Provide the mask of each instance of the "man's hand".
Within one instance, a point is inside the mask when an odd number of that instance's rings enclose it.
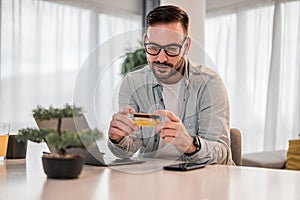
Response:
[[[173,112],[166,110],[158,110],[153,114],[166,117],[171,121],[165,121],[158,124],[155,128],[156,132],[157,132],[161,131],[160,136],[162,139],[169,143],[173,144],[178,151],[185,153],[189,153],[194,151],[195,147],[193,143],[193,139],[187,132],[184,126],[181,121]]]
[[[123,110],[113,115],[112,119],[110,123],[109,132],[109,137],[112,141],[117,142],[118,142],[125,136],[132,135],[136,133],[134,132],[140,128],[135,124],[135,122],[128,117],[128,114],[132,114],[136,112],[135,111],[133,108],[124,108]]]

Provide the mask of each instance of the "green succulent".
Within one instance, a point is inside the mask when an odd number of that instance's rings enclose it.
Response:
[[[32,111],[33,113],[34,118],[41,121],[43,120],[47,120],[55,118],[73,117],[73,115],[76,116],[81,116],[82,114],[82,108],[74,106],[73,108],[70,104],[65,104],[64,108],[61,109],[55,108],[52,106],[51,105],[48,109],[41,106],[37,106],[37,108]]]
[[[66,149],[74,147],[81,147],[79,148],[90,147],[97,144],[94,142],[99,139],[103,138],[103,133],[100,131],[96,129],[92,130],[89,129],[83,130],[78,133],[65,130],[62,130],[60,136],[57,130],[53,128],[51,129],[39,129],[41,130],[34,128],[26,128],[24,129],[20,129],[15,137],[18,142],[22,141],[25,142],[28,140],[35,142],[46,142],[50,145],[55,147],[60,154],[64,154],[66,150]]]
[[[18,130],[18,133],[15,137],[15,139],[19,142],[25,142],[29,140],[35,142],[43,142],[45,138],[48,133],[46,130],[42,129],[41,130],[33,128],[26,128]]]
[[[55,108],[51,106],[47,109],[40,106],[33,110],[33,115],[35,119],[40,121],[54,119],[58,120],[57,126],[50,129],[44,129],[28,128],[20,129],[15,137],[17,141],[21,141],[25,142],[28,140],[35,142],[46,142],[50,145],[55,147],[59,154],[65,154],[66,149],[74,147],[81,147],[79,148],[89,147],[96,144],[96,140],[103,138],[103,133],[96,129],[92,130],[88,129],[77,132],[79,133],[61,129],[62,118],[73,117],[73,115],[77,117],[82,115],[82,108],[78,107],[73,107],[67,104],[61,109]]]

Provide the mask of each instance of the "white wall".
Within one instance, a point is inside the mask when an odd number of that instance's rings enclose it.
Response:
[[[144,1],[138,0],[87,0],[43,0],[46,1],[55,2],[73,6],[77,6],[83,8],[94,10],[97,12],[106,13],[110,14],[108,13],[121,14],[119,15],[126,14],[142,14],[143,2]]]
[[[219,14],[217,13],[220,12],[225,12],[223,11],[229,12],[233,10],[242,9],[245,7],[250,7],[248,6],[254,5],[256,6],[260,4],[267,4],[276,0],[207,0],[206,3],[206,10],[209,15]]]
[[[185,2],[187,1],[177,0],[161,0],[161,5],[166,5],[170,4],[179,6],[180,7],[186,11],[189,16],[190,23],[189,30],[189,35],[192,39],[192,43],[188,56],[192,61],[199,63],[204,63],[203,59],[203,55],[204,37],[204,25],[206,9],[205,2],[207,0],[200,0],[194,1],[191,3]]]
[[[190,30],[190,35],[195,41],[203,46],[204,42],[204,30],[205,10],[206,7],[205,2],[207,0],[200,0],[194,1],[191,3],[185,2],[187,1],[177,0],[161,0],[161,5],[165,5],[170,4],[176,5],[182,8],[188,13],[190,20],[190,27],[189,32]]]

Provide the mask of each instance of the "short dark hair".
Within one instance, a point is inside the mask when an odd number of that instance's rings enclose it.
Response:
[[[148,14],[146,18],[146,28],[147,28],[152,25],[157,24],[166,24],[176,22],[180,22],[183,28],[183,30],[186,35],[188,34],[189,18],[187,14],[184,10],[179,7],[171,5],[168,5],[164,6],[160,6],[155,8],[151,11]]]

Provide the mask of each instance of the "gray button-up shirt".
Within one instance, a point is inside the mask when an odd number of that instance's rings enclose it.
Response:
[[[188,60],[185,65],[185,70],[179,96],[179,99],[174,99],[174,104],[179,102],[180,118],[190,136],[200,135],[201,139],[201,149],[195,155],[188,157],[183,154],[180,159],[184,160],[203,162],[210,164],[233,164],[231,156],[229,129],[229,119],[230,115],[229,108],[228,96],[222,80],[215,72],[206,67],[201,65],[197,66],[193,66]],[[119,95],[119,103],[120,109],[128,106],[134,108],[136,112],[145,113],[152,113],[156,110],[165,108],[162,95],[162,85],[154,76],[150,67],[146,65],[144,68],[127,74],[121,84]],[[141,127],[139,131],[134,136],[125,136],[117,145],[111,141],[107,142],[110,149],[117,157],[129,157],[136,153],[141,157],[154,158],[160,140],[159,133],[155,133],[154,128],[150,127]]]

